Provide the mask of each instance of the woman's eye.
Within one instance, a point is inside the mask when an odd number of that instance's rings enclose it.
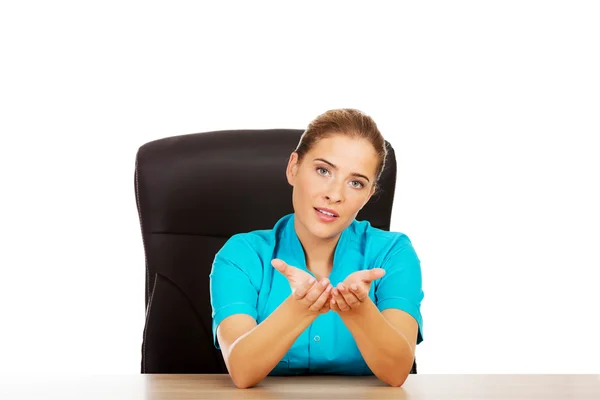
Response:
[[[358,184],[356,185],[351,185],[355,188],[360,188],[364,187],[363,183],[359,181],[353,181],[350,183],[354,184]]]
[[[317,167],[317,172],[321,175],[326,175],[328,172],[329,171],[325,168],[321,167]],[[323,173],[320,171],[324,171]]]

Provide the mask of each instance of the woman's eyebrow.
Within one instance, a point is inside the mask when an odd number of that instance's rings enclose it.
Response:
[[[320,158],[317,158],[312,161],[320,161],[325,163],[332,167],[333,169],[337,170],[338,168],[337,166],[330,162],[324,159]],[[370,182],[369,178],[364,175],[359,173],[354,172],[349,175],[363,178],[369,182]]]

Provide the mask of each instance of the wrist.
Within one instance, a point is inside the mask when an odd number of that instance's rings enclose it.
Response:
[[[376,307],[372,300],[368,296],[360,305],[359,307],[345,311],[339,313],[340,317],[344,320],[348,322],[353,322],[362,320],[365,314],[369,312],[368,308]]]
[[[355,310],[351,310],[343,311],[338,313],[342,320],[346,321],[347,322],[353,322],[360,319],[360,311],[361,310],[357,309]]]
[[[309,309],[294,297],[293,292],[284,302],[286,307],[295,318],[299,318],[308,325],[314,321],[319,314],[319,312],[314,312]]]

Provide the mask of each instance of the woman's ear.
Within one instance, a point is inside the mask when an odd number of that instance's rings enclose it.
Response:
[[[288,182],[291,186],[294,186],[298,167],[298,155],[296,152],[292,152],[290,156],[286,170],[286,175]]]

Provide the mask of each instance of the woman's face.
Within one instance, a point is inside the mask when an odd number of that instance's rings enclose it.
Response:
[[[304,157],[301,163],[298,163],[297,153],[293,152],[290,158],[286,173],[289,182],[293,187],[293,205],[296,218],[305,230],[317,237],[324,239],[335,237],[351,224],[360,210],[368,201],[374,192],[374,183],[377,166],[379,160],[376,151],[370,142],[364,139],[354,139],[340,134],[319,140]]]

